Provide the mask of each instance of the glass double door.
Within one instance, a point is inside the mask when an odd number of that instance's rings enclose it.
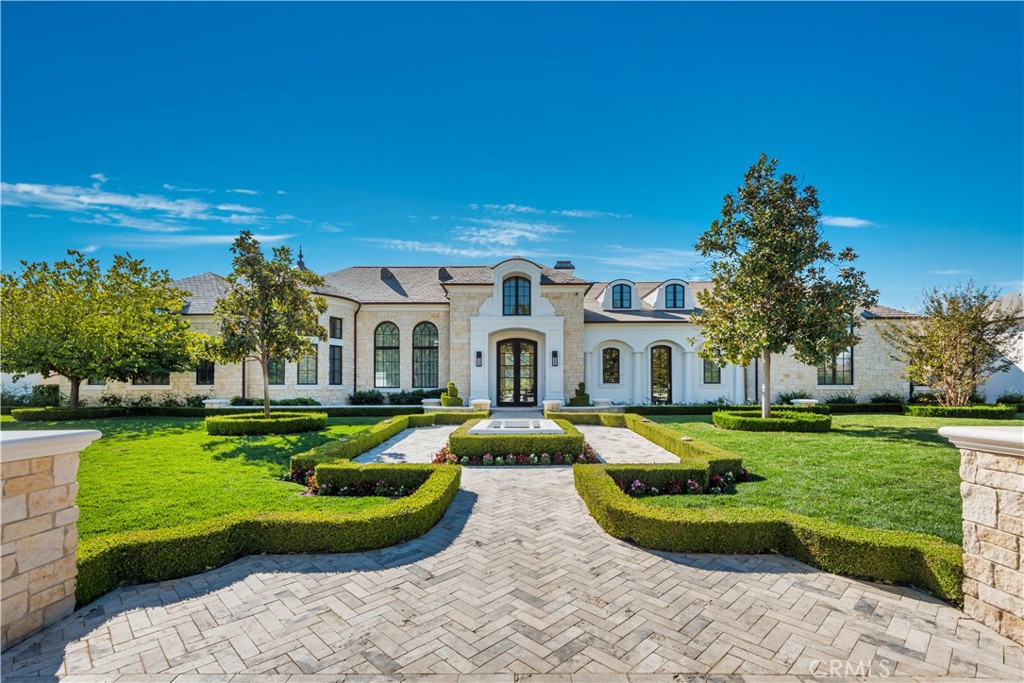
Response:
[[[537,406],[537,343],[532,341],[523,339],[512,339],[499,342],[497,346],[497,357],[498,363],[497,372],[498,394],[497,405],[502,406]]]
[[[672,402],[672,387],[671,383],[672,369],[672,352],[669,346],[655,346],[650,350],[651,404],[668,404]]]

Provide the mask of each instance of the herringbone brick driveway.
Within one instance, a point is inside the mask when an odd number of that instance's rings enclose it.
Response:
[[[442,522],[420,539],[382,551],[344,555],[250,557],[195,577],[117,590],[3,655],[4,682],[36,678],[99,681],[349,681],[428,677],[437,681],[523,679],[541,673],[535,680],[778,680],[822,680],[814,676],[865,674],[919,680],[978,677],[1020,681],[1022,649],[939,601],[909,589],[878,586],[832,575],[780,556],[725,556],[652,553],[609,538],[588,516],[566,468],[465,470],[462,490]]]

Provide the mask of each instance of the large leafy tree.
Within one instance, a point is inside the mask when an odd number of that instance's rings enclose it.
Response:
[[[759,357],[762,362],[761,404],[763,417],[770,416],[771,388],[771,356],[792,349],[797,360],[816,366],[860,341],[856,333],[860,320],[856,309],[875,305],[878,293],[867,285],[864,272],[851,266],[858,256],[848,247],[837,254],[821,236],[819,202],[814,186],[800,185],[794,174],[777,175],[777,160],[763,154],[747,172],[742,186],[724,198],[721,215],[697,241],[696,248],[703,257],[713,259],[710,266],[713,287],[697,294],[702,311],[700,321],[705,342],[699,352],[701,358],[744,366]]]
[[[256,238],[248,231],[242,231],[230,249],[234,255],[232,272],[227,279],[232,286],[228,295],[217,302],[215,309],[220,335],[214,346],[214,354],[226,362],[238,362],[248,358],[258,361],[262,371],[264,395],[264,416],[270,415],[269,380],[270,359],[296,361],[313,351],[310,338],[326,339],[327,330],[319,323],[319,317],[326,311],[327,305],[323,298],[313,295],[312,288],[323,284],[322,278],[311,271],[294,267],[290,249],[284,246],[273,249],[273,258],[266,259]]]
[[[905,378],[913,383],[931,387],[941,405],[956,406],[968,405],[980,385],[989,377],[1010,367],[1020,356],[1021,319],[1024,315],[1024,304],[1020,298],[1000,299],[994,290],[977,287],[973,281],[947,290],[933,288],[923,294],[922,317],[899,323],[888,323],[880,332],[893,350],[891,357],[906,364]]]
[[[103,273],[98,260],[69,249],[67,259],[51,264],[21,262],[22,270],[17,274],[0,274],[0,335],[3,344],[0,369],[17,375],[33,373],[61,375],[70,381],[69,406],[78,408],[80,383],[86,379],[127,381],[138,375],[187,369],[194,365],[198,339],[179,312],[187,292],[172,287],[168,271],[153,271],[128,255],[116,255],[110,268]]]

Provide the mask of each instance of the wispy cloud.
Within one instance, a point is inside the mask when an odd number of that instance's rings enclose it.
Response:
[[[102,173],[94,173],[89,177],[96,181],[93,185],[93,188],[98,189],[102,185],[108,181],[108,177]]]
[[[607,247],[602,255],[595,258],[599,263],[620,267],[635,268],[639,270],[668,271],[679,271],[681,267],[694,265],[698,259],[697,252],[690,250],[641,248],[612,245]]]
[[[552,211],[551,214],[576,218],[632,218],[631,214],[621,214],[603,211],[586,209],[572,209],[570,210],[564,210]]]
[[[237,238],[237,234],[183,234],[173,235],[139,234],[119,237],[113,246],[124,247],[142,247],[158,249],[167,249],[230,244]],[[262,243],[268,244],[281,242],[295,237],[295,234],[254,234],[255,238]]]
[[[216,210],[243,213],[262,213],[264,209],[236,204],[220,204],[216,206]]]
[[[876,224],[872,221],[856,217],[842,216],[835,216],[827,215],[822,217],[821,221],[824,225],[836,227],[858,228],[875,226]]]
[[[109,213],[105,214],[92,214],[71,217],[71,221],[76,223],[104,225],[112,227],[131,228],[145,232],[166,233],[184,232],[189,230],[189,226],[157,220],[134,217],[119,213]]]
[[[507,219],[469,219],[469,221],[478,225],[466,226],[458,226],[454,228],[453,233],[456,240],[480,244],[495,244],[507,247],[515,247],[520,241],[535,243],[543,240],[553,235],[566,232],[562,227],[548,223],[535,222]]]
[[[167,191],[185,192],[206,193],[210,194],[215,192],[215,190],[210,188],[192,188],[179,186],[167,183],[164,183],[162,187]]]
[[[386,249],[409,252],[438,254],[448,256],[466,258],[497,258],[506,257],[515,254],[523,256],[540,256],[540,253],[525,251],[513,251],[506,249],[475,247],[457,247],[447,243],[377,238],[367,238],[362,241],[375,244]]]
[[[79,249],[80,252],[87,254],[96,252],[99,248],[99,245],[91,244],[86,246]]]
[[[964,275],[969,273],[970,271],[966,270],[952,269],[941,269],[939,270],[934,270],[930,271],[931,274],[936,275],[945,276]]]
[[[226,192],[231,193],[243,194],[248,195],[258,195],[259,191],[254,190],[250,189],[240,188],[227,189]]]
[[[511,203],[506,204],[483,204],[482,209],[503,213],[540,214],[545,213],[541,210],[533,207]],[[479,208],[479,205],[473,204],[470,208]]]
[[[288,193],[287,191],[281,190],[276,190],[276,194],[279,195],[287,195]]]
[[[332,233],[339,233],[344,231],[343,227],[327,222],[321,222],[318,228],[319,232]]]

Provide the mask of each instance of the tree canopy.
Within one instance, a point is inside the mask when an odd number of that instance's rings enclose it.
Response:
[[[906,364],[905,378],[913,383],[930,387],[941,405],[962,406],[969,404],[980,386],[987,378],[1008,368],[1021,356],[1021,320],[1024,316],[1024,304],[1020,298],[1000,299],[995,289],[977,287],[973,281],[947,290],[932,288],[923,294],[922,316],[901,324],[891,323],[882,328],[882,336],[892,349],[891,357]]]
[[[126,381],[141,375],[176,371],[194,366],[198,339],[180,313],[183,300],[189,293],[172,287],[168,271],[147,269],[142,260],[116,254],[110,269],[103,273],[98,260],[69,249],[67,259],[51,264],[21,262],[22,270],[16,275],[0,274],[0,333],[3,345],[0,369],[18,375],[33,373],[62,375],[71,382],[69,406],[78,408],[80,383],[86,379]]]
[[[227,296],[216,301],[215,312],[220,335],[213,352],[224,362],[237,362],[247,359],[258,360],[262,369],[264,396],[264,414],[269,416],[270,410],[268,363],[272,360],[295,361],[314,351],[310,338],[326,339],[327,331],[318,320],[327,308],[326,301],[314,294],[312,288],[323,284],[323,279],[311,271],[294,267],[290,249],[284,246],[274,248],[272,259],[266,259],[256,238],[248,231],[242,231],[230,249],[234,255],[232,273],[226,278],[232,286]]]
[[[860,320],[856,310],[876,304],[878,292],[868,287],[864,272],[852,266],[858,255],[849,247],[837,253],[820,234],[820,214],[817,190],[811,185],[801,186],[794,174],[777,175],[777,160],[763,155],[746,173],[742,187],[724,197],[721,215],[696,242],[696,250],[710,261],[712,287],[698,293],[701,329],[705,340],[698,354],[705,359],[745,366],[756,358],[762,359],[761,415],[770,415],[771,386],[770,382],[771,354],[785,353],[790,347],[799,361],[816,366],[860,341],[856,333]]]

